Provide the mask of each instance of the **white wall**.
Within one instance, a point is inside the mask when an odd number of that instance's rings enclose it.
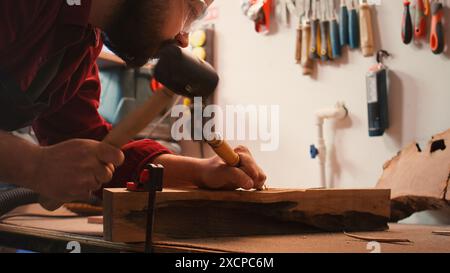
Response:
[[[392,126],[387,135],[380,138],[368,138],[368,130],[365,79],[365,72],[375,62],[375,58],[364,58],[359,51],[349,52],[338,62],[317,67],[317,75],[313,78],[303,76],[298,65],[294,64],[294,27],[288,28],[278,26],[276,32],[266,37],[253,32],[253,24],[240,12],[240,0],[215,0],[220,12],[216,22],[217,36],[217,68],[222,78],[217,97],[219,105],[236,104],[281,105],[280,131],[280,149],[274,152],[260,152],[258,142],[247,141],[231,143],[248,145],[269,176],[269,185],[273,187],[319,187],[318,162],[309,158],[309,145],[315,143],[316,139],[313,112],[319,108],[331,106],[341,100],[345,102],[351,113],[349,120],[335,125],[327,124],[325,128],[329,145],[334,144],[334,154],[329,155],[333,162],[332,186],[342,188],[374,187],[381,174],[383,163],[392,157],[405,145],[414,140],[425,142],[434,134],[450,127],[450,53],[435,57],[425,45],[422,49],[412,45],[404,46],[400,37],[400,25],[403,9],[401,1],[383,0],[381,6],[377,7],[375,19],[378,44],[394,55],[385,63],[393,70],[391,96],[391,120]],[[448,24],[446,36],[450,37]],[[445,14],[450,18],[448,8]]]

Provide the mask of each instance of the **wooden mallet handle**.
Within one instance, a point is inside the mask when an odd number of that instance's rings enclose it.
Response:
[[[144,104],[124,118],[106,137],[102,142],[120,149],[136,136],[139,133],[150,123],[172,102],[174,93],[166,89],[157,92],[148,100]],[[53,211],[63,206],[64,203],[41,196],[39,202],[42,207],[50,211]]]

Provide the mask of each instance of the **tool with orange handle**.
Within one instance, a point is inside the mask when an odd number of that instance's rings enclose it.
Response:
[[[426,12],[424,0],[417,0],[415,12],[415,21],[414,36],[416,40],[419,40],[425,38],[427,34],[426,27],[427,29],[427,25],[425,13]]]
[[[444,36],[444,29],[442,21],[444,14],[443,9],[443,4],[439,2],[433,2],[431,9],[432,15],[431,31],[430,38],[430,46],[434,54],[441,54],[444,50],[445,45]]]
[[[424,2],[424,14],[425,16],[429,16],[431,11],[431,9],[430,0],[423,0]]]
[[[402,22],[402,40],[404,44],[408,44],[412,42],[413,36],[413,24],[410,10],[411,4],[412,3],[408,0],[404,0],[403,2],[404,6],[404,10]]]
[[[239,156],[224,139],[221,135],[217,133],[212,134],[206,138],[206,141],[218,156],[228,165],[232,167],[239,167],[240,163],[240,158]]]

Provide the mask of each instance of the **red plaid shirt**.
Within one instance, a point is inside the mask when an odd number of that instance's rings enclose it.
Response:
[[[98,113],[99,100],[101,89],[97,64],[96,60],[103,46],[101,39],[100,31],[92,26],[88,22],[91,4],[91,0],[81,0],[81,5],[69,5],[70,0],[0,0],[0,70],[24,92],[28,89],[42,65],[53,56],[62,50],[66,50],[61,66],[57,74],[41,96],[47,100],[49,106],[36,116],[32,124],[41,145],[52,145],[67,140],[77,138],[102,140],[111,129],[111,125],[106,122]],[[117,170],[113,180],[107,187],[123,187],[127,181],[134,179],[147,163],[156,156],[165,153],[170,153],[166,148],[151,140],[131,142],[123,149],[126,157],[125,164]],[[19,104],[17,109],[22,109]]]

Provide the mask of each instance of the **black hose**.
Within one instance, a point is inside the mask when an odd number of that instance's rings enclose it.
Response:
[[[31,190],[23,188],[17,188],[4,191],[0,191],[0,217],[6,214],[16,208],[25,205],[36,203],[38,203],[39,198],[39,194],[38,194]]]

